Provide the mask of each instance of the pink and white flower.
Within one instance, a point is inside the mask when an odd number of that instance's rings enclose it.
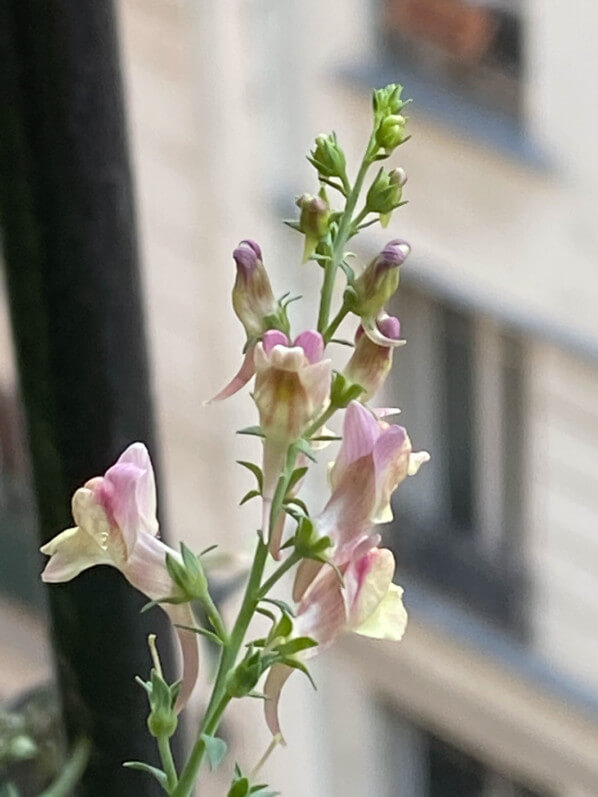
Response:
[[[415,474],[421,465],[429,460],[428,452],[413,452],[409,437],[404,427],[389,424],[377,418],[359,402],[355,401],[348,406],[344,419],[343,440],[337,458],[330,471],[331,495],[324,509],[315,521],[321,536],[329,536],[333,545],[331,560],[339,566],[351,558],[354,548],[372,535],[372,526],[392,521],[391,497],[393,492],[406,477]],[[295,600],[300,600],[322,564],[304,559],[297,571],[293,594]]]
[[[395,560],[391,551],[369,546],[367,541],[354,550],[352,559],[340,568],[344,581],[342,585],[336,572],[330,567],[322,569],[305,594],[299,605],[293,630],[297,636],[309,636],[318,643],[318,647],[304,652],[303,656],[307,657],[328,646],[341,634],[351,631],[371,638],[397,641],[402,638],[407,624],[407,615],[402,600],[403,589],[394,584]],[[266,695],[265,712],[267,724],[273,735],[280,732],[278,705],[281,691],[292,670],[289,666],[279,663],[272,667],[267,677],[264,690]]]
[[[254,398],[259,412],[261,428],[264,434],[263,531],[268,534],[271,505],[277,482],[284,465],[287,450],[290,444],[299,439],[309,426],[322,412],[329,402],[331,375],[331,360],[323,360],[324,344],[322,337],[318,332],[312,330],[301,333],[292,344],[285,334],[277,330],[269,330],[256,346],[254,356],[256,375]],[[280,541],[278,533],[270,539],[270,548],[273,555],[278,558]]]
[[[113,566],[121,572],[131,585],[153,600],[176,597],[178,588],[173,582],[166,568],[166,553],[180,560],[179,554],[157,538],[158,530],[155,477],[148,451],[142,443],[134,443],[126,449],[115,464],[102,476],[93,478],[75,492],[72,501],[72,510],[75,526],[60,533],[41,548],[41,552],[50,557],[42,574],[42,579],[48,583],[58,583],[70,581],[86,569],[101,564]],[[176,708],[179,712],[186,703],[196,682],[199,668],[199,658],[196,634],[176,628],[182,652],[183,662],[182,684]],[[195,624],[189,603],[176,604],[161,604],[172,623],[187,626]]]

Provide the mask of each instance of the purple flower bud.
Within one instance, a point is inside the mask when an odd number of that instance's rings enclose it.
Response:
[[[257,268],[258,262],[262,261],[262,254],[261,249],[257,243],[248,239],[240,242],[238,246],[233,252],[233,257],[236,263],[239,274],[243,276],[246,281],[249,280],[254,270]]]
[[[402,239],[394,239],[388,243],[379,255],[374,259],[357,279],[354,286],[357,296],[357,300],[353,311],[363,318],[370,318],[373,325],[373,319],[377,318],[381,310],[397,289],[399,281],[399,268],[404,262],[410,251],[410,245]]]
[[[411,251],[410,245],[405,241],[401,239],[394,239],[386,245],[376,260],[376,270],[379,274],[382,271],[401,266]]]
[[[385,316],[377,321],[378,328],[384,336],[392,340],[399,340],[400,338],[401,326],[398,318],[391,316]]]
[[[242,240],[232,254],[237,267],[237,274],[233,291],[233,306],[246,331],[248,339],[254,339],[260,336],[268,325],[266,321],[267,317],[277,312],[278,306],[273,294],[269,279],[262,260],[262,252],[260,247],[253,239]]]
[[[355,337],[355,349],[343,372],[350,381],[363,387],[365,392],[360,399],[366,401],[380,389],[391,369],[394,347],[400,344],[400,321],[395,317],[384,314],[377,319],[376,326],[378,333],[378,341],[374,342],[369,334],[366,334],[363,325],[359,325]]]

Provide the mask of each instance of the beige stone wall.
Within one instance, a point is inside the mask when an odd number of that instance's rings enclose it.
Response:
[[[598,367],[555,347],[537,344],[533,350],[533,375],[530,399],[531,487],[528,547],[533,584],[533,628],[537,649],[557,666],[563,668],[572,678],[584,681],[592,688],[598,688],[598,641],[595,632],[598,622],[598,469],[596,453],[598,446]]]

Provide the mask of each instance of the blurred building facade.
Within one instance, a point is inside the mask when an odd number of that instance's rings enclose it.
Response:
[[[173,535],[200,545],[218,540],[224,550],[250,550],[251,514],[234,508],[243,491],[232,463],[253,449],[232,432],[253,422],[251,406],[239,396],[221,407],[201,407],[235,369],[243,340],[230,314],[231,249],[244,236],[260,239],[276,285],[314,296],[318,276],[298,266],[300,243],[278,220],[294,213],[293,196],[317,188],[304,156],[315,134],[334,128],[355,164],[368,136],[371,87],[398,80],[415,101],[409,112],[413,138],[394,159],[408,171],[407,204],[387,229],[366,235],[358,255],[366,262],[389,237],[405,237],[413,246],[396,306],[408,344],[396,357],[396,374],[384,397],[399,405],[415,446],[432,452],[432,462],[396,496],[396,522],[385,534],[396,552],[411,620],[400,646],[349,639],[317,663],[320,692],[314,700],[307,684],[291,681],[281,711],[289,747],[272,758],[266,773],[284,795],[422,797],[585,797],[598,794],[598,378],[598,235],[594,221],[598,160],[592,152],[595,126],[593,28],[598,12],[588,0],[578,12],[556,0],[248,0],[120,0],[124,62],[127,80],[157,404],[164,451],[168,522]],[[14,374],[7,367],[2,378],[3,513],[22,504],[14,497],[25,471],[13,439]],[[256,760],[266,741],[258,709],[238,714],[229,731]],[[2,551],[15,544],[10,524],[2,523]],[[297,324],[312,321],[298,308]]]

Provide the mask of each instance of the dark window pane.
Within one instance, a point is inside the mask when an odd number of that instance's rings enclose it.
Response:
[[[450,517],[457,531],[471,535],[474,526],[473,509],[473,418],[474,408],[473,385],[473,326],[471,318],[454,310],[445,309],[443,313],[442,329],[444,402],[445,422],[442,427],[446,435],[446,459]]]
[[[429,797],[482,797],[484,786],[484,768],[482,764],[451,745],[444,742],[434,737],[429,737]]]
[[[504,544],[505,552],[510,551],[515,557],[519,553],[517,542],[521,536],[524,453],[524,406],[523,355],[521,342],[517,338],[506,336],[503,339],[503,357],[502,378],[503,400],[502,428],[503,484],[503,512]]]

